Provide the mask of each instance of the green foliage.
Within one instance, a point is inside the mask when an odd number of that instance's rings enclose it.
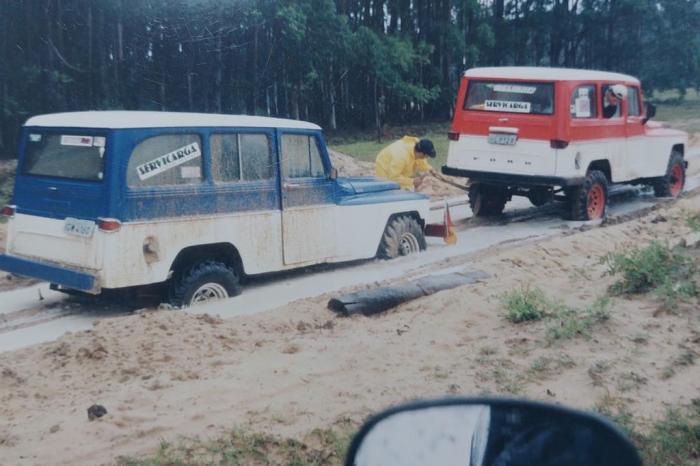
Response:
[[[606,297],[598,299],[591,305],[582,309],[561,305],[554,311],[546,332],[547,338],[550,342],[582,336],[586,338],[590,338],[592,329],[595,326],[610,319],[610,299]]]
[[[645,464],[652,466],[661,465],[689,466],[698,464],[700,460],[700,414],[697,406],[690,409],[672,409],[668,411],[665,418],[655,423],[650,433],[641,445]]]
[[[315,429],[305,442],[292,439],[282,439],[269,435],[250,433],[239,430],[235,430],[226,435],[214,439],[182,438],[174,443],[162,441],[155,454],[142,458],[120,457],[117,461],[117,466],[194,466],[208,464],[222,464],[235,466],[258,465],[275,465],[282,464],[296,466],[319,466],[329,464],[341,464],[350,441],[350,432],[342,432],[332,429]]]
[[[545,295],[543,291],[538,288],[531,288],[528,286],[506,293],[502,298],[502,302],[506,310],[506,319],[513,323],[518,323],[541,320],[548,314],[551,304]]]
[[[687,213],[686,214],[686,218],[685,218],[687,226],[691,228],[694,232],[700,232],[700,212],[692,213],[693,212],[689,212]]]
[[[603,260],[607,265],[609,274],[622,277],[611,288],[612,294],[636,294],[654,291],[668,308],[675,306],[680,300],[684,300],[697,295],[697,289],[694,279],[696,272],[696,267],[692,260],[664,243],[656,241],[644,247],[636,247],[609,254]]]

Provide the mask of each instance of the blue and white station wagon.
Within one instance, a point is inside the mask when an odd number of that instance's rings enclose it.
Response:
[[[153,284],[165,285],[165,299],[179,307],[213,299],[221,299],[240,294],[242,277],[318,264],[379,257],[388,259],[425,250],[424,225],[430,207],[427,196],[400,190],[398,184],[369,177],[339,178],[330,161],[320,126],[305,122],[261,117],[186,113],[107,111],[43,115],[30,118],[22,128],[17,175],[12,204],[1,211],[9,218],[6,251],[0,258],[1,270],[49,281],[56,290],[97,294],[106,289],[121,289]]]

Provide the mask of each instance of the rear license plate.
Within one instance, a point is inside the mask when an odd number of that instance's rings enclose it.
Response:
[[[64,233],[71,235],[85,237],[91,237],[93,234],[95,226],[95,223],[91,221],[78,219],[69,217],[65,219],[64,228]]]
[[[509,145],[515,145],[517,141],[517,134],[501,133],[490,133],[488,137],[488,144]]]

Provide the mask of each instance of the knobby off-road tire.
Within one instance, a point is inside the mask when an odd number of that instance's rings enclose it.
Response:
[[[470,185],[468,193],[469,203],[472,212],[475,217],[484,217],[501,215],[508,200],[508,196],[504,189],[493,186],[484,185],[480,183],[474,183]]]
[[[169,300],[172,305],[178,307],[186,307],[216,300],[224,299],[239,295],[241,291],[240,280],[238,275],[234,269],[218,261],[210,260],[196,263],[173,280]]]
[[[570,190],[568,196],[571,219],[583,221],[601,219],[605,217],[607,213],[608,195],[608,182],[604,173],[597,170],[591,170],[587,175],[583,184]]]
[[[392,259],[401,256],[415,254],[426,249],[426,242],[423,230],[418,222],[414,217],[407,215],[403,215],[392,218],[387,224],[378,249],[377,257],[381,259]]]
[[[653,184],[654,193],[656,197],[677,197],[682,193],[685,183],[686,174],[685,173],[685,163],[681,152],[673,151],[670,157],[667,169],[666,174]]]

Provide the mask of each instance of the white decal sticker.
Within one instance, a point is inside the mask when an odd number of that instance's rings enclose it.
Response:
[[[40,134],[30,134],[29,137],[30,142],[40,142],[42,139],[42,135]]]
[[[201,156],[201,152],[198,143],[194,142],[159,157],[151,161],[136,167],[137,172],[140,180],[145,180],[165,171],[175,167]]]
[[[184,167],[181,167],[181,176],[183,179],[190,178],[201,178],[201,167],[199,166],[188,166]]]
[[[106,138],[103,136],[95,136],[93,140],[93,146],[102,148],[105,147],[106,142]]]
[[[591,110],[590,99],[587,97],[580,97],[575,100],[575,113],[576,117],[581,118],[587,118],[591,117]]]
[[[89,147],[93,147],[93,138],[94,137],[90,136],[61,135],[61,145],[68,146]]]
[[[511,93],[526,94],[532,95],[536,92],[537,88],[533,86],[514,85],[508,84],[498,84],[494,86],[494,90],[497,92]]]
[[[499,101],[501,100],[485,100],[485,109],[489,111],[504,111],[520,113],[530,113],[531,106],[530,102]]]

